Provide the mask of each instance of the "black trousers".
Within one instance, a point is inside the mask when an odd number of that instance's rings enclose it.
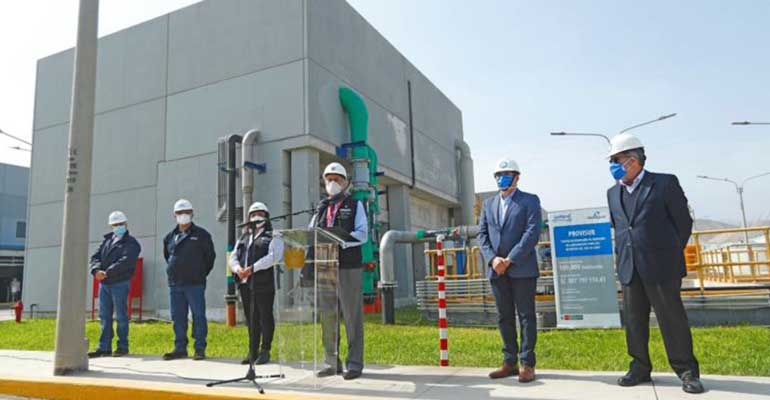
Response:
[[[663,339],[669,363],[680,379],[685,372],[689,372],[695,377],[699,377],[699,365],[693,353],[693,344],[688,320],[680,294],[681,284],[681,279],[659,283],[644,283],[635,270],[633,277],[629,285],[622,285],[625,329],[628,353],[632,358],[630,365],[630,373],[639,376],[647,375],[653,370],[648,351],[649,331],[649,315],[652,306],[654,310]]]
[[[270,352],[274,334],[275,326],[273,311],[275,292],[268,292],[256,291],[254,300],[256,305],[254,312],[254,323],[251,322],[251,288],[246,284],[239,285],[239,290],[248,328],[249,326],[249,356],[255,358],[259,350]]]

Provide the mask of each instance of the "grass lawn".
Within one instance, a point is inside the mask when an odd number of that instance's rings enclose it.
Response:
[[[702,374],[770,376],[770,327],[732,327],[693,328],[696,355],[700,362]],[[626,354],[623,330],[593,330],[557,331],[539,331],[537,348],[538,368],[586,370],[626,370],[629,360]],[[423,320],[415,309],[402,309],[397,312],[397,325],[384,325],[379,322],[379,315],[368,315],[365,327],[366,362],[374,364],[423,365],[438,365],[438,331],[434,322]],[[450,362],[452,366],[497,367],[501,361],[501,343],[497,328],[449,327]],[[17,325],[14,321],[0,322],[0,349],[39,350],[54,350],[55,319],[34,319]],[[280,357],[290,360],[312,360],[313,346],[313,328],[307,325],[279,324],[273,349],[273,358]],[[172,349],[173,337],[171,324],[163,322],[132,323],[130,330],[130,353],[159,355]],[[244,358],[247,347],[246,327],[229,328],[220,323],[209,323],[207,355],[211,357]],[[650,349],[656,371],[669,371],[659,330],[652,328]],[[86,330],[92,349],[97,342],[100,330],[98,322],[87,322]],[[343,333],[342,359],[345,354]],[[321,346],[317,345],[319,356]]]

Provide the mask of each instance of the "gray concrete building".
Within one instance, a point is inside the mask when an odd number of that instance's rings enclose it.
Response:
[[[212,232],[218,254],[214,272],[208,277],[207,302],[212,318],[221,318],[224,311],[226,224],[216,216],[221,212],[217,142],[220,137],[253,129],[262,131],[255,149],[257,160],[267,165],[266,173],[254,176],[254,199],[266,202],[275,216],[308,209],[321,198],[320,174],[325,163],[337,160],[334,148],[350,140],[346,117],[337,94],[339,86],[350,87],[363,97],[369,110],[369,143],[379,154],[383,213],[379,217],[386,229],[414,229],[462,224],[473,209],[473,179],[460,180],[460,173],[471,161],[463,142],[462,115],[457,107],[347,3],[339,0],[215,1],[207,0],[99,39],[94,149],[89,240],[93,250],[107,230],[107,214],[117,208],[128,215],[130,232],[140,240],[144,262],[144,308],[167,316],[168,296],[161,240],[175,226],[171,206],[180,196],[191,200],[195,208],[195,222]],[[73,49],[38,60],[25,281],[24,302],[36,303],[41,311],[55,311],[61,235],[65,162],[72,77]],[[397,256],[398,298],[401,303],[413,301],[415,278],[422,279],[423,249],[402,247]],[[306,226],[310,216],[300,215],[277,224],[278,228]]]
[[[27,201],[29,168],[6,164],[0,164],[0,303],[12,301],[11,287],[22,279],[25,240],[26,240]]]

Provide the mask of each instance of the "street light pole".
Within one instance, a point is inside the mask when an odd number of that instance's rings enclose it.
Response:
[[[550,135],[555,136],[587,136],[600,137],[604,139],[611,146],[611,141],[608,136],[600,133],[581,133],[565,132],[551,132]],[[619,131],[619,134],[644,126],[660,121],[671,118],[677,115],[677,113],[670,114],[664,115],[655,119],[631,126]]]
[[[770,122],[758,122],[744,121],[741,121],[737,122],[732,122],[732,125],[757,125],[770,125]]]
[[[57,310],[54,375],[63,375],[88,369],[88,341],[85,336],[85,314],[88,255],[89,225],[95,92],[99,0],[80,0],[77,38],[75,50],[71,108],[64,204]]]
[[[600,137],[606,140],[609,146],[610,143],[611,144],[610,138],[605,135],[597,133],[579,133],[557,132],[551,132],[550,134],[553,136],[589,136]]]
[[[657,122],[674,117],[678,114],[677,113],[674,113],[670,114],[664,115],[655,119],[638,124],[631,126],[620,131],[619,134],[624,133],[633,129],[651,124]]]
[[[744,239],[747,246],[749,245],[749,240],[748,233],[745,229],[747,228],[747,221],[743,196],[745,184],[749,181],[758,178],[765,176],[770,175],[770,171],[765,173],[759,174],[747,178],[743,180],[740,184],[732,180],[725,178],[718,178],[702,175],[698,175],[697,178],[712,180],[728,182],[734,185],[739,198],[739,201],[741,210],[742,222],[744,230]]]

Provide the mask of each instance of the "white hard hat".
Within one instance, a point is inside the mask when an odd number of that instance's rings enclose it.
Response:
[[[633,135],[629,133],[623,133],[612,137],[610,145],[610,151],[606,158],[610,158],[613,156],[626,151],[630,150],[644,147],[642,143],[638,138]]]
[[[174,212],[184,211],[188,210],[192,211],[193,207],[190,201],[185,199],[178,199],[174,205]]]
[[[251,204],[251,205],[248,210],[248,214],[250,214],[257,211],[262,211],[266,213],[270,213],[267,207],[264,203],[258,201]]]
[[[347,174],[345,169],[344,166],[339,163],[335,162],[328,164],[325,169],[323,175],[325,177],[330,174],[334,174],[339,175],[347,179]]]
[[[111,225],[123,223],[127,222],[127,218],[126,216],[123,212],[119,211],[114,211],[109,215],[108,220],[108,224]]]
[[[498,160],[495,166],[494,174],[502,172],[515,172],[519,173],[521,172],[518,165],[515,160],[509,159],[504,158],[499,160]]]

